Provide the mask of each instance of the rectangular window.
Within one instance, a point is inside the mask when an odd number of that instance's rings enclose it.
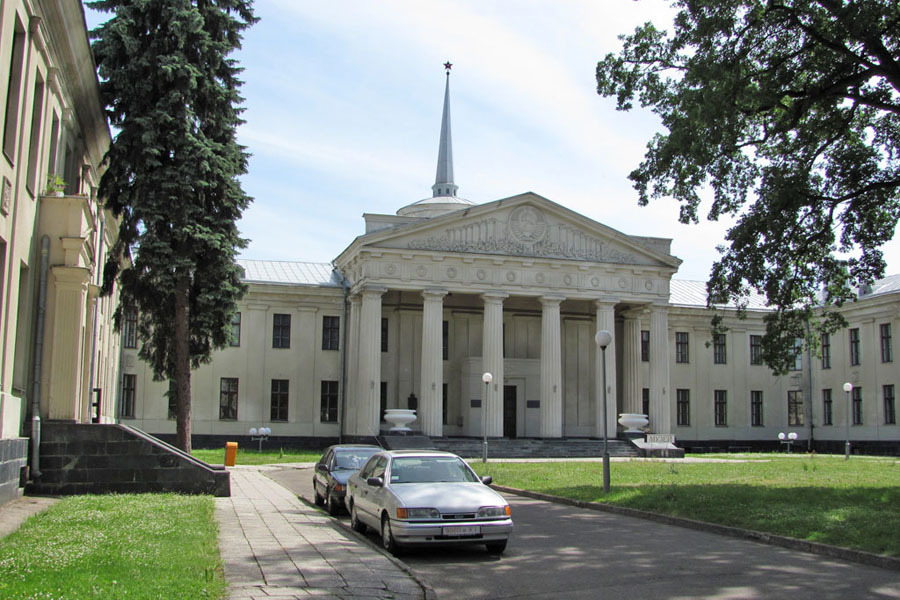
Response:
[[[385,422],[385,416],[387,408],[388,388],[388,384],[385,380],[380,383],[380,422]]]
[[[241,331],[241,312],[235,312],[232,319],[231,326],[231,338],[229,342],[230,346],[235,347],[240,347]]]
[[[650,358],[650,332],[647,330],[641,330],[640,334],[641,336],[641,358],[642,362],[649,362]]]
[[[880,332],[881,360],[884,363],[889,363],[893,361],[892,344],[892,332],[890,323],[880,324],[879,328]]]
[[[650,392],[649,388],[642,388],[642,408],[643,414],[647,415],[648,420],[650,415]]]
[[[829,426],[833,425],[833,408],[832,389],[822,389],[822,404],[823,408],[822,413],[822,426]]]
[[[850,357],[850,366],[856,366],[860,365],[860,337],[858,328],[849,329]]]
[[[16,18],[10,54],[11,58],[5,114],[5,123],[3,137],[3,152],[11,164],[15,162],[15,146],[17,135],[20,99],[23,70],[23,62],[26,38],[25,29],[21,22]]]
[[[893,425],[896,424],[895,398],[894,389],[894,384],[883,385],[883,392],[884,414],[885,424]]]
[[[800,338],[796,338],[794,341],[793,353],[794,355],[794,363],[791,370],[796,371],[801,371],[803,362],[803,340]]]
[[[271,396],[270,421],[288,421],[289,401],[289,380],[281,379],[271,379]]]
[[[322,350],[340,350],[340,319],[336,316],[323,316]]]
[[[291,314],[273,314],[273,330],[272,347],[284,349],[290,348],[291,329]]]
[[[445,320],[442,323],[442,360],[449,360],[449,322]],[[504,357],[505,355],[505,341],[504,343]],[[505,328],[504,333],[505,335]]]
[[[221,378],[220,383],[220,401],[219,420],[237,420],[238,414],[238,378]]]
[[[338,419],[338,381],[326,381],[322,380],[321,386],[320,421],[324,423],[336,423]]]
[[[750,365],[759,365],[763,364],[762,355],[762,335],[750,335]]]
[[[675,332],[676,358],[676,363],[689,363],[689,334],[686,332]]]
[[[751,421],[751,426],[764,426],[763,413],[763,392],[758,390],[751,390],[750,395]]]
[[[388,352],[388,328],[389,322],[387,318],[381,318],[381,352]]]
[[[676,389],[677,409],[677,426],[690,426],[690,389]]]
[[[37,171],[39,160],[39,151],[40,147],[42,126],[44,94],[44,82],[39,72],[37,71],[32,108],[32,117],[26,177],[26,186],[33,196],[40,191],[39,187],[42,182],[36,181]]]
[[[822,358],[821,362],[823,370],[831,368],[831,355],[830,334],[823,334],[821,338],[821,346]]]
[[[137,348],[137,338],[138,316],[137,309],[133,307],[129,307],[124,309],[123,343],[125,348]]]
[[[713,337],[713,344],[714,364],[726,364],[727,360],[726,349],[726,334],[715,334]]]
[[[852,397],[852,421],[853,425],[863,425],[862,388],[854,387],[851,393]]]
[[[124,418],[134,418],[135,414],[136,382],[137,376],[134,374],[123,374],[123,380],[121,398],[121,416]]]
[[[722,427],[727,426],[727,390],[714,390],[714,415],[715,425]]]
[[[802,392],[799,390],[788,391],[788,426],[803,426],[804,421],[803,416],[803,407]]]
[[[442,424],[447,426],[448,420],[448,405],[447,401],[448,391],[448,384],[443,382],[442,387]]]

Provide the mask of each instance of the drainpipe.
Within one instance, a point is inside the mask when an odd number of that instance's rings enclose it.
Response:
[[[348,337],[348,323],[350,283],[342,274],[332,262],[332,264],[335,274],[339,277],[344,296],[343,305],[343,327],[341,349],[340,353],[341,389],[341,401],[339,413],[339,443],[343,443],[344,431],[344,417],[346,405],[347,393],[347,378],[346,349]]]
[[[41,438],[40,402],[41,394],[42,360],[45,314],[46,308],[47,281],[49,266],[49,254],[50,240],[49,236],[45,235],[41,238],[41,249],[37,321],[34,344],[34,362],[32,400],[32,461],[31,470],[32,480],[37,480],[41,475],[39,467],[39,449]]]

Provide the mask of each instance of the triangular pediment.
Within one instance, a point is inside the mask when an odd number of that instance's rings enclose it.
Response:
[[[665,239],[630,236],[596,222],[536,194],[528,193],[471,207],[442,216],[410,223],[362,236],[348,249],[385,249],[557,259],[591,262],[677,268],[681,261],[669,253],[670,240]]]

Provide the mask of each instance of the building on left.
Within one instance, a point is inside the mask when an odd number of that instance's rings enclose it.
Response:
[[[0,166],[2,197],[0,201],[0,337],[0,504],[19,496],[30,469],[41,466],[27,461],[43,423],[114,423],[121,344],[111,322],[118,296],[99,296],[103,265],[117,232],[116,222],[97,196],[102,161],[110,143],[110,131],[100,103],[98,83],[81,3],[70,0],[13,0],[0,3],[0,105],[4,106]]]

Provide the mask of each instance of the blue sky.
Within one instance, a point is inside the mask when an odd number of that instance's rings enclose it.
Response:
[[[450,84],[455,177],[460,196],[481,203],[531,191],[626,234],[673,238],[672,252],[684,261],[676,278],[704,281],[729,223],[678,224],[678,205],[668,200],[641,207],[626,175],[642,160],[646,143],[660,127],[656,117],[643,111],[615,112],[614,101],[596,95],[594,73],[598,59],[619,47],[617,36],[648,20],[670,29],[672,13],[667,2],[656,0],[452,0],[257,0],[254,6],[260,22],[246,32],[243,49],[236,57],[244,68],[245,123],[238,136],[252,155],[243,186],[255,200],[239,224],[250,243],[242,258],[329,262],[364,231],[363,212],[394,214],[398,208],[430,196],[435,173],[445,77],[443,62],[453,62]],[[888,273],[900,273],[900,240],[887,247]],[[87,10],[89,25],[99,17]]]

